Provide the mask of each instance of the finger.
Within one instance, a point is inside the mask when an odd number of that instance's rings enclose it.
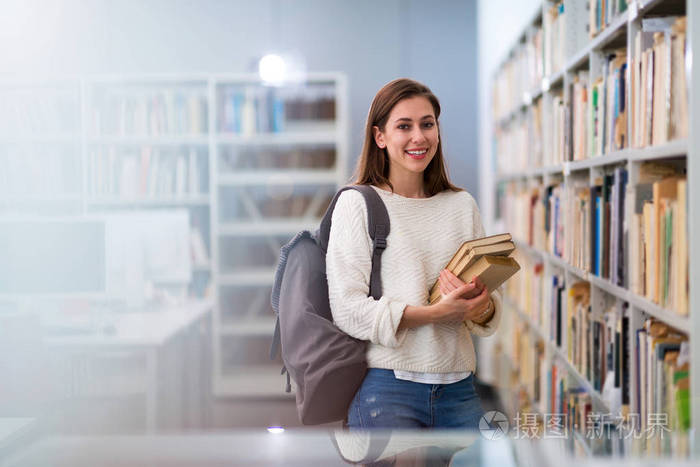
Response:
[[[439,279],[441,286],[448,292],[453,290],[453,286],[452,288],[449,283],[444,274],[444,270],[440,272]]]
[[[451,272],[447,270],[443,270],[441,273],[441,278],[445,283],[447,287],[451,290],[453,290],[463,285],[465,283],[456,276]]]
[[[456,298],[460,298],[465,294],[472,291],[474,287],[475,286],[471,283],[467,283],[463,285],[453,290],[453,291],[449,293]]]
[[[464,283],[457,288],[462,289],[462,293],[460,294],[460,298],[470,299],[477,295],[478,295],[479,291],[472,282]]]
[[[483,313],[488,309],[489,305],[489,301],[490,297],[486,294],[483,293],[471,300],[469,300],[469,305],[470,310],[467,314],[470,319],[479,317]]]
[[[480,277],[476,276],[475,275],[472,279],[473,283],[474,282],[478,289],[482,289],[485,288],[485,285]]]
[[[455,288],[450,284],[441,276],[439,280],[440,286],[441,287],[445,294],[450,292],[454,290]]]
[[[453,289],[449,287],[445,286],[446,285],[442,282],[441,281],[440,289],[442,294],[445,295],[449,294]]]
[[[442,271],[444,275],[450,283],[456,286],[460,286],[466,283],[462,280],[452,272],[446,269]]]
[[[470,305],[474,306],[478,306],[488,302],[489,296],[488,292],[486,288],[485,288],[480,291],[478,295],[476,295],[469,299],[470,303]]]

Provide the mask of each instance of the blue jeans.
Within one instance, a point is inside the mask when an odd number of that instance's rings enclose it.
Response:
[[[424,384],[395,378],[393,370],[370,368],[367,373],[348,410],[348,427],[353,428],[399,428],[404,429],[441,428],[478,429],[480,417],[484,414],[479,397],[475,391],[473,383],[473,374],[463,380],[450,384]]]

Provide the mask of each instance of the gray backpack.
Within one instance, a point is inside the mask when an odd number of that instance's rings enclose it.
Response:
[[[299,418],[306,425],[326,423],[346,419],[348,408],[365,375],[367,367],[365,354],[367,343],[349,336],[333,324],[328,295],[325,261],[333,211],[339,195],[347,189],[354,189],[363,194],[367,205],[369,233],[373,241],[372,266],[370,281],[370,296],[378,300],[382,295],[380,272],[382,251],[386,248],[386,239],[389,233],[389,218],[384,204],[377,193],[368,185],[345,186],[337,192],[323,217],[320,228],[313,234],[308,231],[299,232],[289,243],[282,247],[271,294],[272,307],[277,316],[275,331],[271,349],[271,358],[276,358],[280,345],[283,364],[282,374],[287,373],[287,392],[291,391],[290,376],[296,384],[296,401]]]

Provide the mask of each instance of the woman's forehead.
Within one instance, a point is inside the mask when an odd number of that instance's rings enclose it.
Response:
[[[422,96],[415,96],[400,100],[393,108],[390,113],[390,120],[407,119],[413,120],[415,119],[434,118],[435,114],[432,105],[428,99]]]

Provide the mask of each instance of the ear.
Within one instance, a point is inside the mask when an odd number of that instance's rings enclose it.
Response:
[[[385,148],[386,146],[383,133],[380,130],[377,126],[373,126],[373,130],[375,143],[376,143],[379,148]]]

